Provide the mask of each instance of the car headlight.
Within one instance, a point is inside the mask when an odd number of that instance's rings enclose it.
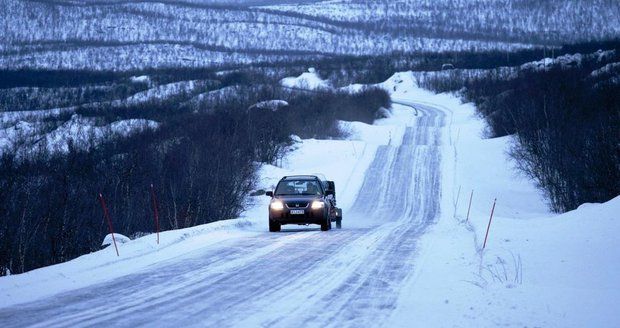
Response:
[[[284,203],[278,200],[274,200],[276,201],[271,202],[270,207],[273,210],[283,210],[284,208]]]
[[[325,203],[321,201],[313,201],[311,205],[311,208],[314,209],[320,209],[324,207],[325,205]]]

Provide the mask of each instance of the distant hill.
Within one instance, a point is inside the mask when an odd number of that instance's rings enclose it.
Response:
[[[38,1],[0,0],[0,68],[29,68],[121,70],[174,67],[221,67],[233,63],[270,63],[300,59],[331,57],[341,55],[371,55],[410,52],[512,50],[612,38],[620,35],[620,4],[613,0],[570,0],[548,1],[517,0],[491,1],[485,0],[347,1],[187,0],[135,1],[117,0],[60,0]]]

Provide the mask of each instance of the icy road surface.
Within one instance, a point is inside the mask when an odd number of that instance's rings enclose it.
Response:
[[[439,215],[440,193],[440,133],[445,120],[444,112],[429,106],[415,105],[419,112],[407,127],[401,144],[380,146],[371,165],[367,170],[362,187],[352,207],[345,210],[344,229],[324,232],[287,226],[282,233],[263,233],[250,238],[229,240],[151,267],[144,271],[119,278],[112,281],[76,290],[33,302],[0,309],[0,321],[12,326],[52,327],[57,326],[102,326],[106,324],[129,327],[142,326],[280,326],[284,327],[299,326],[381,326],[396,307],[401,284],[412,272],[416,264],[416,244],[418,239]]]

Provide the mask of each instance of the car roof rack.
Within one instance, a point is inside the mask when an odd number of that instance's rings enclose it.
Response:
[[[315,175],[292,175],[290,176],[285,176],[281,179],[284,180],[303,179],[320,179],[321,178]]]

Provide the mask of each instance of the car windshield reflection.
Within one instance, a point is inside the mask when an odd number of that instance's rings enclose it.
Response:
[[[276,188],[275,195],[280,196],[315,196],[322,195],[322,191],[319,184],[318,180],[286,180],[280,182]]]

